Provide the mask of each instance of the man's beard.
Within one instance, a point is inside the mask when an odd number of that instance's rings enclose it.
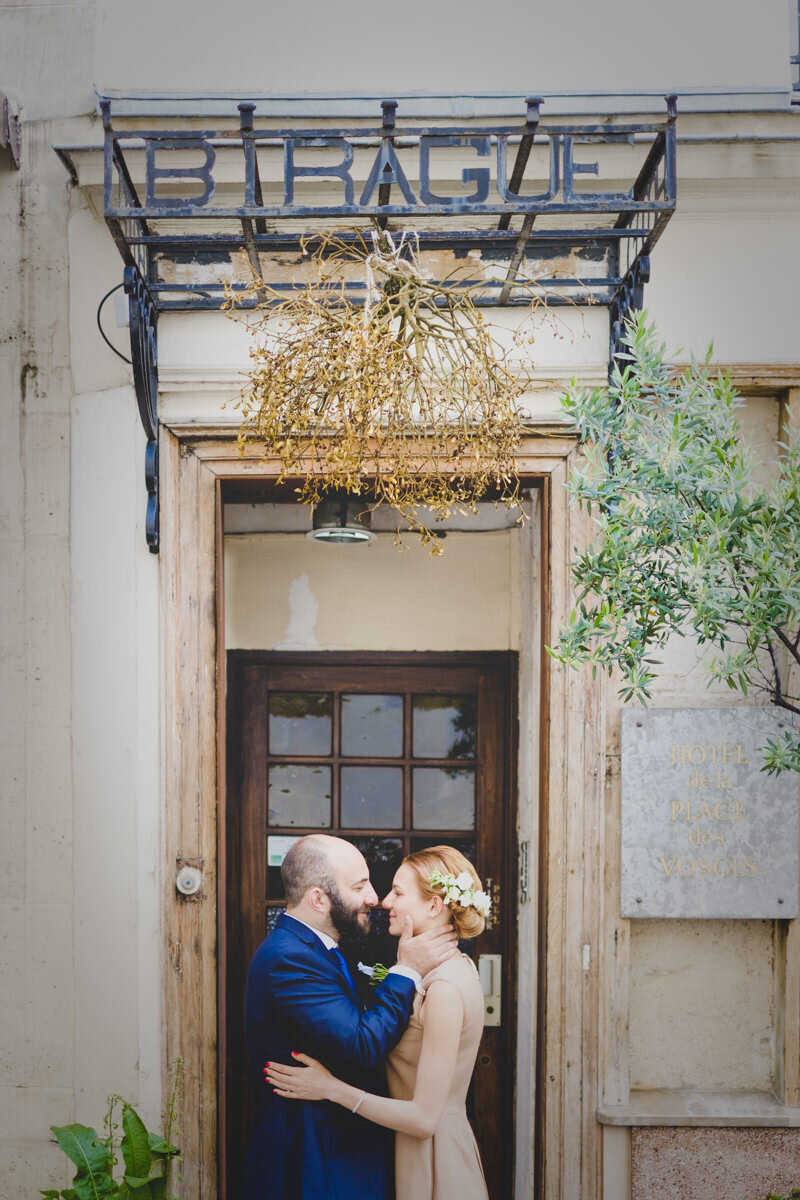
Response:
[[[365,915],[363,906],[359,904],[354,906],[348,906],[334,886],[328,893],[331,905],[329,914],[331,922],[341,938],[349,941],[364,939],[369,932],[369,922],[367,913],[367,920],[362,924],[360,918]]]

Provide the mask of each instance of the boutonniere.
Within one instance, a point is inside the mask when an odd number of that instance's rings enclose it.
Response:
[[[359,961],[357,965],[359,971],[369,977],[369,982],[370,986],[374,987],[384,980],[389,973],[389,969],[381,963],[377,963],[373,966],[369,966]]]

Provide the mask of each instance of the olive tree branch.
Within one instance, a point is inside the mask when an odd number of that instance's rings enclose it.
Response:
[[[709,355],[679,375],[672,370],[645,314],[636,315],[626,326],[625,351],[607,389],[566,394],[562,408],[573,421],[586,450],[585,465],[571,472],[567,487],[571,500],[584,507],[595,523],[595,537],[570,566],[578,603],[549,653],[567,667],[591,666],[622,673],[622,698],[647,702],[656,676],[652,649],[663,647],[671,634],[692,635],[720,653],[705,664],[710,678],[747,693],[752,687],[768,695],[778,708],[800,717],[800,698],[788,693],[778,649],[782,645],[794,663],[800,665],[800,577],[794,563],[800,562],[800,439],[782,449],[774,481],[764,490],[754,483],[737,416],[740,401],[725,378],[711,374]],[[764,752],[766,770],[800,770],[800,732],[790,729]]]

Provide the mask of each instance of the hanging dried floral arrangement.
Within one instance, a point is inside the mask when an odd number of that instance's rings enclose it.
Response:
[[[344,491],[392,506],[435,554],[442,551],[429,522],[459,511],[475,511],[476,502],[487,497],[511,506],[520,504],[514,457],[526,425],[518,400],[530,386],[529,374],[498,341],[469,289],[428,279],[419,264],[412,235],[393,236],[380,229],[347,243],[333,235],[315,238],[308,283],[280,294],[254,276],[244,291],[228,291],[227,310],[251,329],[250,367],[238,407],[241,411],[240,446],[255,442],[282,465],[280,479],[297,478],[299,500],[315,505],[333,491]],[[366,299],[353,300],[354,269],[365,285]]]

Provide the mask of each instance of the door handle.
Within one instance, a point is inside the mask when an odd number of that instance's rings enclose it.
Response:
[[[478,957],[478,972],[484,996],[484,1026],[500,1026],[501,1022],[502,988],[502,954],[483,954]]]

